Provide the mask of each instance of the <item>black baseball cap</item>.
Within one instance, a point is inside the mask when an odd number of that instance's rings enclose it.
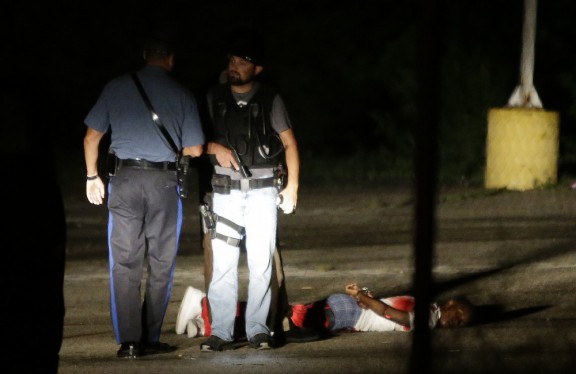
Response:
[[[228,57],[232,55],[240,57],[248,61],[261,66],[263,65],[265,57],[265,49],[263,39],[257,32],[253,30],[242,29],[230,32],[232,37],[228,46],[226,53]]]

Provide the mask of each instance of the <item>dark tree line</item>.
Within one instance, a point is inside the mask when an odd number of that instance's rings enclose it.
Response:
[[[223,46],[231,30],[238,26],[249,26],[260,30],[267,41],[267,67],[262,77],[280,88],[292,114],[305,165],[303,178],[313,174],[317,178],[375,181],[411,175],[414,141],[410,131],[420,110],[415,97],[418,87],[416,72],[418,64],[415,1],[281,1],[232,1],[217,0],[209,2],[169,1],[161,3],[131,2],[87,5],[74,2],[57,5],[42,2],[17,4],[11,19],[7,50],[15,52],[9,71],[41,80],[53,91],[47,98],[60,119],[54,148],[80,152],[84,116],[106,82],[112,77],[141,66],[141,45],[145,37],[155,32],[165,32],[178,40],[181,46],[174,74],[201,98],[224,66]],[[438,42],[441,67],[439,149],[440,175],[447,180],[478,180],[482,175],[488,109],[505,105],[519,78],[523,0],[443,1],[443,12],[437,21],[441,30]],[[575,52],[571,47],[575,33],[570,16],[575,13],[576,4],[568,0],[538,3],[534,84],[546,108],[561,113],[561,163],[567,164],[576,157],[576,95]],[[326,159],[338,168],[326,169]]]

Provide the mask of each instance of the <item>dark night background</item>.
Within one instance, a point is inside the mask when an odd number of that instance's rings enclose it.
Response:
[[[324,1],[256,1],[173,1],[138,1],[96,2],[19,2],[13,4],[5,28],[2,54],[4,61],[2,93],[4,148],[20,148],[16,128],[26,122],[31,133],[29,150],[37,155],[39,164],[53,156],[65,193],[77,188],[83,194],[85,169],[82,156],[83,119],[109,79],[142,66],[141,49],[144,38],[154,33],[164,33],[178,39],[180,46],[173,75],[201,98],[225,65],[222,47],[234,27],[248,25],[261,31],[268,43],[267,64],[262,77],[279,88],[291,112],[301,152],[303,182],[339,181],[348,183],[381,182],[411,177],[414,142],[411,129],[420,113],[415,95],[419,88],[416,69],[427,62],[418,60],[418,1]],[[442,17],[436,20],[441,33],[434,48],[440,61],[436,102],[439,127],[440,179],[445,182],[482,183],[488,109],[505,106],[518,82],[522,38],[523,0],[484,0],[479,1],[437,1]],[[534,85],[546,109],[560,112],[560,178],[570,175],[570,166],[576,158],[576,52],[574,47],[576,3],[571,0],[542,1],[538,2],[534,78]]]

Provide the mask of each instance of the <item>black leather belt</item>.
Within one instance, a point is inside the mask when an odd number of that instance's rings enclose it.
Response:
[[[270,187],[275,187],[275,177],[269,177],[271,178],[253,179],[231,180],[230,189],[236,189],[246,191],[256,189]]]
[[[142,159],[118,159],[118,169],[125,167],[131,168],[144,169],[152,169],[170,171],[177,171],[176,162],[153,162]]]

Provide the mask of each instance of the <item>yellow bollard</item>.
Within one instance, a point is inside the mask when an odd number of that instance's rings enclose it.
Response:
[[[525,108],[511,107],[509,108],[496,108],[489,111],[486,153],[485,188],[490,189],[506,189],[523,191],[557,183],[557,168],[559,144],[559,113],[536,108]]]

